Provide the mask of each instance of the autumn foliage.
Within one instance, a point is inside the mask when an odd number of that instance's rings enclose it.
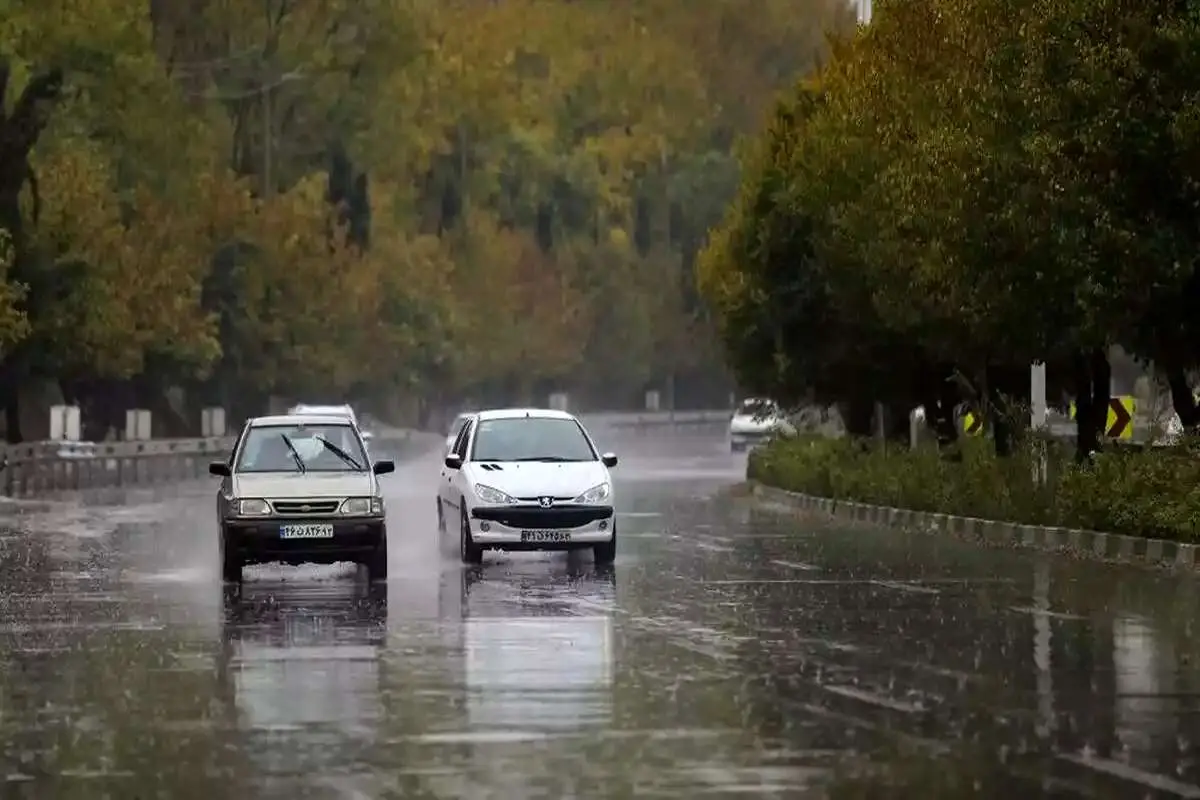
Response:
[[[1192,3],[1127,3],[1120,0],[878,0],[871,23],[840,43],[819,74],[805,78],[779,103],[767,128],[745,154],[741,189],[701,259],[700,284],[717,311],[722,340],[740,380],[749,387],[790,401],[814,398],[842,405],[853,430],[868,432],[876,400],[888,406],[896,435],[907,438],[908,409],[922,404],[944,438],[954,438],[953,409],[963,401],[985,410],[998,433],[1016,414],[1012,403],[1028,400],[1030,361],[1047,362],[1053,401],[1068,393],[1078,402],[1080,451],[1091,451],[1108,405],[1110,348],[1115,345],[1156,366],[1170,381],[1176,409],[1186,425],[1200,420],[1185,374],[1200,366],[1200,271],[1200,159],[1200,23]]]
[[[118,385],[185,388],[195,405],[220,403],[236,414],[261,411],[270,396],[525,400],[563,389],[608,405],[630,402],[671,375],[722,395],[727,383],[693,279],[692,261],[737,183],[733,141],[756,125],[771,95],[821,56],[825,31],[847,24],[847,10],[833,0],[551,2],[547,0],[321,0],[196,3],[118,0],[66,4],[12,0],[0,22],[0,369],[11,429],[16,386],[33,379],[57,381],[80,400]]]

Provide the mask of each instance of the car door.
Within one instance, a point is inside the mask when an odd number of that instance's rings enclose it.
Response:
[[[443,506],[450,507],[449,486],[451,479],[451,470],[445,465],[443,456],[439,469],[439,476],[437,490],[437,495],[439,500]],[[452,453],[457,445],[458,441],[462,434],[461,428],[454,440],[446,450],[444,456]]]
[[[439,488],[439,492],[444,505],[457,511],[459,507],[461,493],[456,490],[457,478],[461,475],[462,469],[451,469],[443,463]],[[473,420],[469,420],[461,428],[448,454],[458,454],[465,461],[466,446],[470,432],[473,427]]]
[[[460,457],[462,466],[457,470],[452,470],[451,480],[449,484],[453,502],[457,510],[463,508],[463,498],[468,490],[465,469],[468,462],[468,458],[474,433],[477,428],[477,419],[472,418],[464,427],[463,435],[456,445],[455,451]]]

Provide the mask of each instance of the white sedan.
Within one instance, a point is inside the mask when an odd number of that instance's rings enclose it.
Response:
[[[614,561],[617,541],[613,487],[609,469],[618,463],[614,453],[599,453],[590,435],[573,415],[562,411],[539,409],[498,409],[479,412],[468,418],[443,461],[437,500],[438,529],[444,540],[456,533],[460,557],[465,564],[480,564],[484,549],[521,551],[591,549],[598,565]]]
[[[795,433],[795,429],[787,419],[775,401],[761,398],[747,398],[741,403],[731,419],[729,432],[731,452],[739,452],[767,440],[774,435],[790,435]]]

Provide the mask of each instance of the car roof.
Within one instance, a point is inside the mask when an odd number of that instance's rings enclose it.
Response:
[[[292,413],[285,415],[272,415],[253,418],[247,422],[252,427],[314,425],[337,425],[346,426],[351,424],[351,420],[344,415],[334,414],[300,413]]]
[[[301,414],[333,414],[340,415],[344,414],[354,416],[353,408],[349,404],[335,405],[320,405],[300,403],[292,407],[288,412],[290,415]]]
[[[575,420],[574,415],[564,411],[553,409],[527,408],[501,408],[484,410],[474,413],[481,420],[509,419],[520,418],[537,418],[554,419]]]

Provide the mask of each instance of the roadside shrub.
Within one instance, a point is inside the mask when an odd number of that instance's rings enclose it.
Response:
[[[851,439],[804,436],[778,440],[750,454],[748,477],[768,485],[813,495],[940,513],[1200,542],[1200,452],[1192,445],[1175,448],[1118,448],[1098,455],[1090,465],[1074,465],[1070,450],[1060,443],[1029,441],[1008,458],[997,458],[989,440],[974,439],[963,442],[958,458],[949,458],[932,444],[911,450],[903,446]],[[1047,481],[1035,480],[1039,453],[1045,453]]]

